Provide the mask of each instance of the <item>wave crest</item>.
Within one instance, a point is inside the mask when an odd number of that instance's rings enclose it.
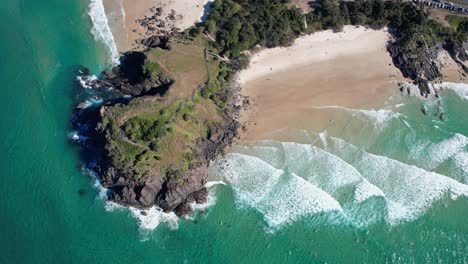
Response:
[[[229,154],[214,166],[224,166],[219,171],[232,186],[236,195],[236,202],[254,208],[262,214],[269,227],[280,227],[310,216],[332,212],[342,215],[341,220],[346,221],[350,224],[367,225],[381,219],[392,225],[415,220],[427,211],[435,202],[447,197],[455,199],[461,196],[468,197],[468,186],[449,177],[386,157],[369,153],[340,139],[318,134],[319,141],[313,140],[314,144],[302,144],[290,142],[270,141],[261,141],[252,146],[236,149],[239,153]],[[465,160],[457,156],[461,164]]]
[[[97,41],[101,41],[105,44],[109,51],[111,56],[111,60],[115,65],[119,65],[119,54],[113,35],[109,26],[107,18],[102,0],[90,0],[89,9],[88,14],[92,22],[92,27],[91,32]]]

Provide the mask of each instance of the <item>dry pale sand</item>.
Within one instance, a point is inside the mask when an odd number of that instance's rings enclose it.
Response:
[[[296,8],[300,8],[304,13],[307,13],[311,11],[312,9],[310,2],[312,2],[309,0],[291,0],[291,5]]]
[[[468,80],[462,75],[464,71],[455,61],[454,61],[446,50],[441,50],[438,54],[437,62],[440,69],[443,77],[440,81],[457,82],[465,82]],[[468,67],[468,62],[464,62],[464,66]]]
[[[104,0],[105,9],[107,14],[120,14],[124,13],[123,17],[124,23],[120,21],[122,15],[118,18],[109,18],[110,25],[114,35],[119,51],[136,50],[140,50],[144,47],[136,43],[143,39],[156,33],[147,29],[148,27],[143,26],[136,20],[148,18],[155,16],[155,8],[162,8],[162,12],[157,18],[164,21],[164,27],[156,27],[160,30],[171,31],[175,29],[182,31],[190,27],[199,22],[204,14],[204,9],[210,0]],[[175,14],[173,19],[168,19],[173,9]],[[160,25],[159,21],[156,25]]]
[[[282,128],[324,128],[333,117],[324,115],[322,111],[317,111],[316,107],[327,106],[338,106],[361,109],[381,108],[388,97],[398,89],[397,82],[405,80],[398,69],[391,62],[391,58],[386,50],[386,44],[391,36],[384,30],[378,31],[348,26],[340,33],[334,33],[330,31],[325,31],[306,36],[300,37],[293,46],[285,48],[266,49],[253,56],[250,67],[240,73],[239,78],[242,88],[242,94],[249,97],[251,102],[250,109],[241,113],[241,121],[246,124],[247,131],[241,135],[241,140],[246,141],[265,138],[268,134]]]

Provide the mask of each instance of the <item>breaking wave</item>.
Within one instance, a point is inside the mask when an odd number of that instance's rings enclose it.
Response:
[[[321,107],[317,107],[316,109],[334,109],[343,111],[348,112],[352,114],[351,118],[357,118],[366,121],[370,125],[374,127],[378,131],[383,130],[387,125],[390,120],[399,118],[402,116],[401,114],[387,109],[371,110],[352,109],[344,107],[338,106],[325,106]]]
[[[237,146],[228,155],[212,164],[211,170],[232,186],[238,206],[253,208],[262,215],[267,226],[273,230],[298,221],[307,221],[312,224],[323,223],[323,217],[330,224],[338,223],[361,227],[381,222],[391,225],[396,225],[416,220],[441,201],[468,197],[468,137],[458,131],[464,131],[463,127],[454,129],[460,122],[439,120],[436,115],[421,112],[421,105],[451,103],[443,98],[441,103],[434,102],[414,96],[405,96],[400,100],[396,100],[395,105],[381,110],[357,110],[337,106],[321,107],[325,111],[336,111],[344,115],[341,124],[332,123],[324,132],[318,133],[310,130],[284,129],[270,135],[273,140],[256,141],[246,146]],[[459,89],[465,89],[464,85],[455,86],[447,85],[447,89],[458,92],[456,96],[463,98]]]
[[[166,225],[173,230],[178,229],[179,217],[173,212],[166,213],[158,207],[154,206],[148,209],[141,209],[133,207],[126,207],[108,200],[107,199],[109,190],[107,188],[103,187],[96,172],[88,168],[84,167],[82,169],[83,173],[89,175],[93,180],[92,184],[94,188],[98,190],[98,195],[97,199],[104,201],[105,203],[104,207],[107,212],[111,212],[119,210],[128,211],[133,218],[135,218],[138,224],[142,241],[147,241],[152,231],[162,224]],[[192,203],[190,205],[194,213],[205,212],[216,203],[216,198],[213,187],[217,185],[225,185],[225,182],[208,182],[205,187],[209,189],[207,200],[205,203],[201,204]],[[186,220],[194,220],[193,216],[187,216]]]
[[[465,100],[468,100],[468,84],[462,83],[458,83],[442,82],[444,83],[436,84],[434,86],[435,88],[440,90],[443,89],[447,89],[453,91],[456,95]]]
[[[433,169],[451,158],[464,152],[465,147],[468,146],[468,138],[460,134],[457,133],[448,139],[436,143],[428,141],[418,142],[420,144],[414,144],[414,146],[410,153],[410,158],[414,160],[423,167],[429,169]]]
[[[81,87],[88,89],[91,89],[92,87],[92,82],[98,79],[96,75],[86,75],[82,76],[77,76],[76,78],[79,83],[80,83]]]
[[[385,157],[369,153],[339,139],[327,137],[324,145],[329,146],[324,149],[311,145],[288,142],[268,141],[258,142],[259,146],[245,147],[248,155],[236,153],[229,154],[214,165],[230,184],[235,191],[236,199],[240,206],[253,207],[263,215],[269,227],[280,227],[304,218],[323,213],[336,212],[340,222],[346,222],[360,226],[371,223],[382,216],[388,224],[397,224],[414,220],[423,214],[437,201],[447,197],[454,199],[460,196],[468,197],[468,186],[444,175],[432,172]],[[380,207],[373,212],[366,212],[366,218],[362,219],[362,213],[367,202],[372,200],[379,201]],[[265,145],[276,149],[265,156]],[[276,162],[284,158],[284,163]],[[258,157],[255,152],[258,147]]]
[[[109,51],[111,56],[111,60],[115,65],[119,64],[119,55],[118,51],[113,35],[109,26],[107,17],[105,12],[104,7],[102,0],[90,0],[88,16],[89,15],[92,22],[92,27],[91,32],[96,40],[101,41],[105,44]]]

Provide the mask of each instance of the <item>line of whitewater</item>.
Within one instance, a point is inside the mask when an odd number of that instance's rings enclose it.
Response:
[[[111,58],[113,64],[118,65],[119,63],[119,53],[115,42],[114,37],[108,23],[108,18],[107,18],[102,0],[90,0],[89,9],[88,15],[89,15],[92,22],[92,27],[91,32],[96,40],[104,43],[110,52]]]
[[[156,206],[146,209],[141,209],[133,207],[126,207],[106,199],[109,191],[107,188],[103,187],[96,172],[83,166],[82,170],[83,173],[89,175],[93,180],[93,187],[96,188],[99,192],[97,199],[104,201],[105,203],[104,207],[106,211],[111,212],[117,210],[128,210],[131,214],[131,216],[137,220],[142,237],[142,240],[147,240],[150,233],[161,224],[165,224],[172,229],[177,229],[179,218],[174,212],[170,212],[166,213]],[[190,205],[195,213],[198,212],[204,212],[209,208],[216,204],[216,197],[213,188],[218,185],[227,185],[221,181],[208,181],[205,186],[209,191],[206,203],[201,204],[197,204],[194,202]],[[187,215],[186,219],[190,220],[194,219]]]
[[[388,223],[393,225],[415,220],[423,214],[437,201],[448,195],[454,200],[461,196],[468,197],[468,186],[444,175],[432,172],[383,156],[375,155],[362,150],[340,139],[323,135],[317,146],[292,142],[260,141],[252,146],[246,146],[218,161],[214,169],[223,174],[225,178],[235,190],[237,201],[260,212],[264,217],[269,228],[276,229],[303,218],[323,213],[336,212],[350,222],[359,225],[366,225],[372,222],[372,216],[381,214]],[[366,207],[365,202],[372,198],[376,202],[383,197],[384,201],[380,211],[368,212],[363,216],[358,213]],[[354,201],[341,201],[339,193],[346,189],[351,190]],[[402,183],[394,186],[394,181]],[[347,154],[353,154],[346,158]]]

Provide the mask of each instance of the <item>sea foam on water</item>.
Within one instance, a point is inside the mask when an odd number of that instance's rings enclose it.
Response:
[[[468,196],[468,186],[446,176],[432,172],[385,157],[371,154],[337,139],[329,138],[330,153],[308,145],[293,143],[281,143],[288,149],[283,153],[287,156],[284,168],[275,168],[257,157],[240,154],[229,154],[215,166],[224,166],[220,170],[224,175],[235,191],[238,204],[251,207],[263,214],[268,225],[273,227],[282,226],[312,215],[331,211],[342,212],[342,205],[335,193],[341,187],[352,186],[355,206],[359,207],[361,203],[373,197],[382,197],[388,201],[386,210],[388,223],[393,224],[414,220],[424,213],[437,201],[443,198],[447,194],[454,199],[460,196]],[[341,152],[343,147],[350,149],[356,152],[344,160],[334,154]],[[344,217],[353,222],[352,214]],[[349,207],[350,201],[342,201]],[[260,153],[266,147],[260,146]],[[252,146],[249,151],[253,153]]]
[[[92,28],[91,32],[95,38],[95,39],[104,43],[110,52],[111,58],[113,64],[118,65],[119,63],[119,55],[118,51],[113,35],[109,26],[107,17],[105,12],[104,7],[102,0],[90,0],[89,9],[89,15],[92,22]]]
[[[335,109],[348,116],[348,124],[326,132],[318,133],[313,131],[288,129],[279,132],[279,138],[297,139],[301,143],[279,140],[263,140],[254,142],[246,146],[236,146],[231,153],[211,165],[233,188],[237,203],[241,206],[251,207],[262,214],[268,227],[275,229],[301,220],[314,219],[309,223],[313,224],[316,219],[310,217],[336,213],[343,224],[369,225],[377,221],[384,221],[392,225],[396,225],[417,219],[427,212],[435,203],[444,199],[456,199],[461,196],[468,197],[467,177],[468,173],[468,138],[463,134],[450,131],[450,124],[439,124],[439,128],[434,131],[432,117],[426,117],[417,109],[408,109],[405,103],[397,102],[400,106],[396,108],[400,113],[389,109],[375,110],[358,110],[334,106],[321,108]],[[411,107],[419,107],[417,97],[404,97],[413,100]],[[395,144],[380,144],[385,140],[391,140]],[[396,150],[386,156],[390,146]],[[374,143],[381,145],[375,149]],[[359,131],[347,131],[355,128]],[[361,134],[366,138],[359,139]]]

